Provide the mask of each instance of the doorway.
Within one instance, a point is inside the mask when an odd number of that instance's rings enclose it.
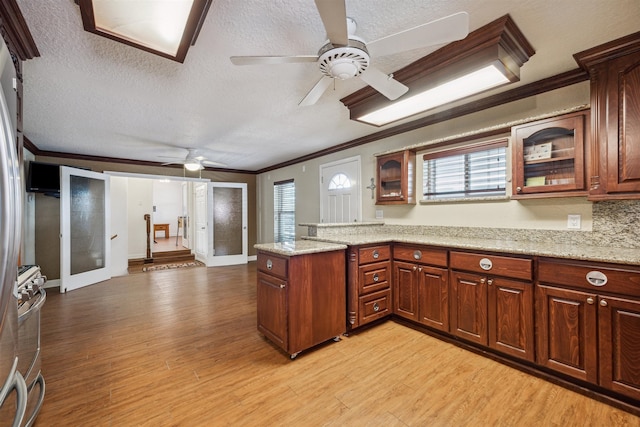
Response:
[[[337,223],[356,222],[361,221],[360,179],[361,173],[360,156],[356,156],[321,165],[320,168],[320,223]]]

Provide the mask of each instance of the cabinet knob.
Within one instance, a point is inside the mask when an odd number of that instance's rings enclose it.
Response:
[[[483,284],[486,282],[486,277],[485,279],[484,277],[480,279],[480,283]]]
[[[378,274],[376,273],[374,273],[373,278],[374,282],[378,282],[379,278]]]
[[[372,255],[374,259],[378,259],[379,257],[379,252],[376,250],[374,250],[372,254]]]
[[[605,299],[601,299],[603,300],[600,300],[600,306],[605,307],[608,305],[607,301]]]
[[[594,303],[594,298],[592,297],[588,297],[586,301],[588,304],[593,305]]]
[[[373,308],[374,312],[378,312],[380,309],[380,307],[377,302],[375,304],[374,302]]]
[[[417,270],[417,266],[413,266],[413,271],[416,271]]]
[[[420,272],[422,272],[422,267],[419,267],[418,270]]]
[[[522,193],[522,189],[519,185],[517,188],[516,186],[516,192],[520,193],[521,191]]]
[[[492,285],[493,283],[493,279],[488,279],[487,282],[488,285]]]
[[[283,283],[282,285],[281,283],[279,287],[282,289],[285,288],[285,284]]]

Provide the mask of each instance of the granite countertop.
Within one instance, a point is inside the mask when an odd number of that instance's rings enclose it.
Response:
[[[481,251],[502,252],[508,254],[516,254],[542,256],[590,261],[636,265],[640,265],[640,249],[603,247],[552,243],[545,243],[529,241],[502,240],[421,235],[377,234],[372,233],[353,235],[345,234],[322,237],[302,237],[309,241],[338,243],[345,245],[358,245],[393,242],[440,246],[451,248],[469,249]]]
[[[292,256],[340,250],[346,250],[348,245],[337,242],[328,242],[308,240],[297,240],[288,242],[276,243],[255,244],[254,248],[258,250],[286,256]]]

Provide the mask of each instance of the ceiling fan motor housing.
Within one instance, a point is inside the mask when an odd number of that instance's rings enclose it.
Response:
[[[350,36],[348,46],[342,46],[336,47],[329,42],[322,47],[318,53],[318,61],[321,72],[329,77],[344,80],[357,76],[364,72],[369,65],[370,58],[364,42]]]

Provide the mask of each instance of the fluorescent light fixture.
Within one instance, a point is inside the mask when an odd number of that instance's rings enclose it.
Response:
[[[184,164],[185,169],[189,170],[190,171],[197,171],[203,169],[203,167],[201,163],[197,161],[189,161]]]
[[[536,52],[508,14],[486,25],[470,33],[466,38],[451,43],[445,46],[393,73],[394,78],[408,87],[410,91],[392,102],[370,87],[366,87],[340,100],[350,110],[350,119],[376,126],[381,126],[419,114],[505,84],[520,81],[520,68]],[[437,114],[446,114],[448,110],[439,111]]]
[[[80,7],[85,30],[183,63],[189,46],[193,44],[212,0],[76,0]]]
[[[392,104],[356,118],[356,120],[379,126],[411,116],[466,97],[510,82],[500,67],[496,64],[492,64],[412,96],[404,97]]]

